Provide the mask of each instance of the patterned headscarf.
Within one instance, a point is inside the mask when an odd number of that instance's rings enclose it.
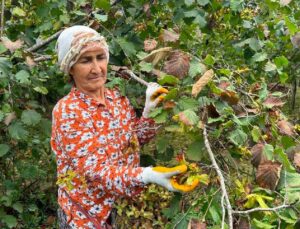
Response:
[[[57,40],[56,47],[56,51],[58,55],[58,64],[60,65],[60,69],[68,75],[71,67],[76,63],[79,58],[84,52],[91,51],[95,49],[100,48],[104,49],[106,55],[107,61],[109,58],[109,53],[108,46],[104,37],[102,36],[96,31],[86,26],[76,25],[64,30],[60,35]]]

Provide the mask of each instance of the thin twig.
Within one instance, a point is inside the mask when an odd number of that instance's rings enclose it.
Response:
[[[227,212],[228,214],[229,228],[232,229],[233,229],[233,225],[232,208],[229,199],[228,194],[226,189],[224,177],[221,171],[221,170],[216,162],[214,155],[211,149],[210,144],[208,140],[206,126],[205,124],[203,130],[204,140],[205,146],[207,150],[210,157],[212,163],[215,169],[216,170],[220,180],[221,189],[222,191],[222,195],[224,195],[225,199]],[[224,226],[224,222],[222,222],[222,229]]]
[[[26,50],[28,52],[33,52],[37,50],[45,45],[49,43],[53,40],[57,38],[63,30],[61,30],[57,32],[45,40],[34,45]]]
[[[5,4],[5,0],[2,0],[1,13],[1,38],[3,36],[4,26],[4,12]]]
[[[247,214],[258,211],[277,211],[281,209],[286,208],[293,207],[290,205],[285,204],[272,208],[255,208],[247,210],[237,211],[239,210],[233,210],[232,213],[235,214]]]
[[[142,84],[146,86],[148,86],[149,83],[135,75],[132,71],[128,70],[124,70],[121,72],[123,72],[127,73],[130,77]]]
[[[52,58],[53,57],[49,55],[46,55],[42,56],[34,58],[34,62],[40,62],[48,60],[51,60]]]

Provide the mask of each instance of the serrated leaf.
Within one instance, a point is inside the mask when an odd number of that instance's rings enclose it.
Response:
[[[119,38],[116,39],[117,42],[120,46],[124,52],[127,56],[131,57],[135,55],[137,51],[136,50],[134,43],[131,43],[133,42],[127,40],[127,39],[119,37]]]
[[[293,23],[290,19],[291,18],[285,17],[285,22],[290,34],[290,35],[294,35],[297,31],[298,33],[298,28],[297,24]]]
[[[203,6],[207,5],[210,1],[211,0],[197,0],[197,3],[202,6]]]
[[[194,2],[194,0],[184,0],[186,6],[191,6]]]
[[[13,52],[18,49],[22,47],[23,43],[23,41],[22,40],[18,40],[14,41],[14,42],[10,40],[10,39],[6,37],[2,37],[1,39],[3,44],[6,48],[10,50],[10,52]]]
[[[198,108],[198,101],[192,98],[184,97],[182,97],[178,102],[178,106],[181,110],[185,110],[190,109],[197,110]]]
[[[21,119],[24,124],[33,126],[39,123],[41,119],[41,115],[37,112],[34,110],[24,110],[22,113]]]
[[[199,74],[203,74],[207,69],[205,65],[200,62],[200,61],[196,59],[192,59],[190,62],[190,66],[188,75],[193,78],[197,75]]]
[[[23,205],[19,202],[15,202],[17,203],[14,203],[12,207],[14,208],[12,209],[14,209],[20,213],[24,212],[23,211]]]
[[[25,17],[26,15],[26,13],[22,8],[18,7],[13,7],[12,12],[12,14],[20,17]]]
[[[34,87],[33,89],[38,92],[42,94],[46,94],[44,95],[48,94],[48,89],[47,88],[42,86],[37,86],[39,87]]]
[[[198,123],[199,119],[199,118],[195,112],[193,110],[189,109],[179,113],[178,116],[179,116],[179,120],[186,125],[191,126],[196,125]]]
[[[152,71],[154,67],[152,64],[153,63],[148,63],[143,61],[139,63],[140,69],[140,70],[148,73]]]
[[[8,153],[10,149],[10,147],[6,144],[0,144],[0,157],[1,157]]]
[[[172,75],[165,75],[160,79],[159,78],[158,83],[161,85],[166,85],[166,84],[170,85],[174,85],[178,84],[179,81],[178,78],[177,78]]]
[[[243,5],[244,1],[242,0],[230,0],[230,9],[233,11],[241,11],[243,9]]]
[[[274,151],[274,153],[277,157],[276,158],[279,162],[283,164],[284,168],[289,172],[291,172],[295,171],[295,170],[291,164],[286,153],[285,153],[283,149],[279,148],[276,148]]]
[[[144,41],[144,49],[147,53],[147,51],[151,51],[155,49],[157,45],[157,41],[153,39],[148,39]]]
[[[256,174],[256,180],[260,187],[265,188],[272,190],[276,190],[275,189],[278,183],[280,177],[281,167],[282,169],[282,164],[278,162],[266,161],[265,161],[259,165]]]
[[[162,40],[164,42],[176,42],[179,38],[179,34],[176,33],[172,31],[163,29],[161,34],[160,36],[160,40]]]
[[[8,131],[11,137],[17,140],[23,140],[21,139],[25,140],[26,139],[28,135],[28,131],[24,129],[23,125],[19,122],[16,122],[12,124],[8,127]]]
[[[231,141],[233,143],[238,146],[244,145],[247,139],[247,135],[244,131],[240,129],[235,129],[237,130],[232,131],[229,136],[229,138]]]
[[[204,62],[206,65],[210,65],[210,66],[214,64],[215,62],[215,60],[213,56],[209,54],[205,57]]]
[[[273,229],[271,228],[277,227],[270,224],[263,222],[260,221],[254,218],[253,220],[253,224],[258,228],[265,229]]]
[[[187,76],[190,66],[190,63],[189,56],[185,53],[178,50],[172,52],[171,53],[167,60],[164,64],[163,71],[167,73],[168,74],[173,75],[181,79],[186,76]]]
[[[284,103],[280,98],[272,97],[274,96],[269,96],[263,103],[264,106],[268,108],[278,107],[282,107],[284,104]]]
[[[275,71],[277,69],[276,65],[269,61],[268,61],[265,66],[264,70],[267,72]]]
[[[30,79],[29,81],[30,75],[27,71],[23,70],[19,71],[15,76],[16,79],[19,83],[24,84],[28,84],[26,85],[30,84]]]
[[[277,127],[278,125],[279,131],[280,133],[285,135],[292,136],[295,134],[293,125],[289,122],[285,120],[281,120],[277,122]]]

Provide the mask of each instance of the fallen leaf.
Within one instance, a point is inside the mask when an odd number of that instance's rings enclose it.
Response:
[[[175,32],[163,29],[163,31],[159,37],[161,41],[166,42],[176,42],[179,38],[179,34],[175,33]]]
[[[230,105],[234,105],[238,104],[239,98],[236,92],[227,90],[223,92],[221,92],[220,98],[225,101]]]
[[[265,188],[272,190],[276,190],[275,189],[278,183],[280,176],[282,165],[281,163],[275,161],[275,162],[268,160],[270,161],[265,161],[259,165],[256,174],[256,180],[260,187]]]
[[[267,107],[268,108],[278,107],[282,107],[283,106],[285,102],[284,103],[281,99],[274,97],[271,96],[267,98],[263,103],[263,105]]]
[[[191,219],[189,222],[188,227],[187,225],[187,229],[206,229],[207,227],[206,228],[206,223],[201,221],[197,219]]]
[[[168,74],[175,76],[181,79],[187,75],[189,70],[190,62],[189,56],[185,53],[181,51],[177,50],[173,52],[172,52],[165,63],[164,62],[164,66],[163,71],[167,73]]]
[[[263,154],[264,145],[263,143],[259,143],[255,145],[251,148],[252,157],[251,162],[254,167],[258,167],[260,163],[261,163],[266,160],[266,158]]]
[[[15,119],[16,119],[16,115],[15,112],[10,112],[12,113],[7,113],[9,114],[5,117],[4,122],[7,126]]]
[[[211,81],[211,80],[214,76],[214,72],[211,68],[210,70],[206,71],[194,85],[193,84],[192,91],[192,96],[196,97],[201,91],[206,84]]]
[[[280,4],[281,6],[285,6],[289,4],[292,0],[280,0]]]
[[[162,48],[154,50],[149,54],[143,58],[142,59],[143,61],[152,63],[153,66],[157,65],[159,61],[164,59],[165,57],[169,55],[172,49],[172,47],[166,47]]]
[[[156,48],[157,45],[157,41],[153,39],[148,39],[144,41],[144,49],[147,53],[147,51],[151,51]]]
[[[293,125],[289,122],[285,120],[282,120],[280,121],[277,122],[278,129],[279,127],[279,132],[284,135],[293,136],[295,134]]]
[[[35,66],[36,64],[33,59],[29,56],[26,56],[25,60],[27,65],[30,67],[30,68]]]
[[[17,40],[13,42],[8,38],[6,37],[2,37],[1,39],[3,44],[6,48],[10,50],[10,52],[14,52],[17,49],[21,48],[23,44],[23,41],[21,40]]]

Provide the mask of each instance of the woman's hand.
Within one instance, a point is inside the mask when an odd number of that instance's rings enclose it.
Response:
[[[143,113],[143,117],[148,118],[150,112],[163,100],[165,96],[168,92],[168,90],[164,88],[160,85],[156,83],[152,82],[150,84],[149,82],[146,92],[146,98],[145,107]]]

